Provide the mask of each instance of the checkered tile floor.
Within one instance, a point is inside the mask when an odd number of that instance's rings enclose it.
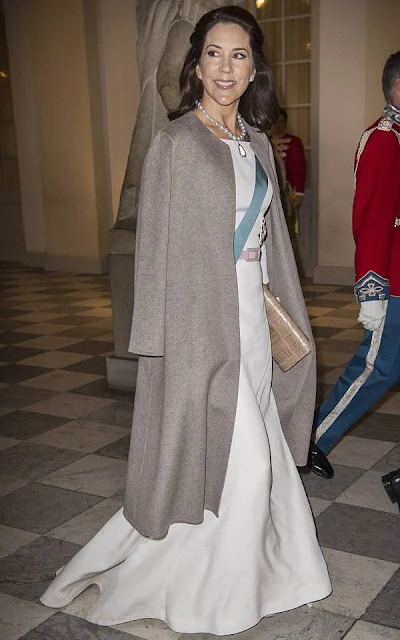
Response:
[[[113,341],[108,277],[104,276],[85,276],[50,273],[4,264],[0,269],[1,296],[0,317],[0,640],[122,640],[136,637],[151,640],[176,640],[179,636],[157,621],[138,621],[110,629],[91,625],[83,619],[96,592],[91,588],[63,611],[49,610],[37,602],[56,569],[62,566],[121,506],[132,409],[132,396],[106,389],[105,355],[112,353]],[[257,640],[389,640],[400,639],[400,515],[385,494],[380,481],[381,474],[400,467],[400,389],[395,389],[335,448],[330,457],[336,468],[335,478],[329,482],[307,473],[302,475],[315,514],[320,541],[329,566],[334,587],[333,596],[318,604],[268,618],[239,638]],[[304,290],[318,349],[319,377],[319,397],[328,392],[363,335],[356,321],[357,311],[350,288],[306,285]],[[205,634],[192,637],[205,640]]]

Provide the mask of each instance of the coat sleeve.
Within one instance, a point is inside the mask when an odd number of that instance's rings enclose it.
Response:
[[[142,173],[136,236],[133,313],[129,346],[129,351],[138,355],[157,356],[164,356],[164,342],[167,260],[171,181],[171,166],[172,144],[170,136],[163,130],[155,135],[146,157]]]
[[[358,302],[387,299],[390,294],[389,271],[397,202],[399,197],[400,185],[398,174],[399,142],[393,132],[376,129],[369,137],[357,164],[355,177],[356,187],[353,208],[353,233],[356,246],[355,255],[355,294]]]

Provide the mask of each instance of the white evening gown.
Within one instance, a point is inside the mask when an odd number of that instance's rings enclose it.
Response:
[[[228,467],[218,519],[211,511],[205,511],[203,524],[173,523],[165,539],[153,540],[143,537],[125,520],[121,508],[59,573],[41,599],[43,604],[52,607],[64,607],[90,584],[97,584],[101,593],[86,619],[100,625],[113,625],[137,619],[153,618],[165,621],[171,629],[181,633],[204,632],[219,635],[238,633],[255,625],[263,617],[324,598],[330,594],[331,586],[325,563],[317,540],[313,518],[299,475],[283,435],[271,386],[271,356],[269,332],[263,301],[262,279],[266,277],[266,260],[262,263],[239,260],[237,266],[240,317],[241,359],[237,412]],[[237,225],[251,202],[255,181],[255,158],[249,143],[244,143],[248,157],[240,157],[236,143],[227,141],[233,157],[237,189]],[[259,248],[259,236],[264,213],[271,202],[272,190],[270,184],[262,210],[245,246]]]

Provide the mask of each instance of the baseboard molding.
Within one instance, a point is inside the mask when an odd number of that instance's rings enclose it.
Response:
[[[46,271],[52,271],[72,273],[102,274],[109,272],[109,256],[106,256],[98,258],[90,258],[69,256],[46,255],[44,267]]]
[[[22,259],[22,265],[35,268],[44,268],[46,259],[46,253],[36,252],[25,252]]]
[[[314,269],[313,283],[318,284],[325,284],[334,285],[353,286],[354,284],[354,267],[325,266],[317,265]]]

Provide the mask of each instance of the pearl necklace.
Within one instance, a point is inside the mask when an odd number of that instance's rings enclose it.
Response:
[[[233,140],[238,143],[238,150],[240,155],[244,158],[247,156],[245,148],[239,142],[243,141],[247,134],[246,129],[241,116],[238,112],[237,116],[237,120],[239,127],[241,131],[240,135],[236,135],[229,129],[217,121],[211,116],[207,112],[202,105],[198,99],[195,103],[197,107],[209,121],[217,127],[227,135]]]

